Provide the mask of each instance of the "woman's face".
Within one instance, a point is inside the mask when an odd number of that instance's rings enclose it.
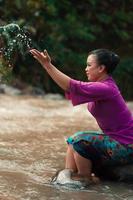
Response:
[[[92,54],[88,56],[87,61],[87,66],[85,70],[87,77],[89,81],[98,81],[105,72],[104,68],[105,70],[105,68],[102,67],[104,66],[99,65],[96,58],[96,57],[97,56]]]

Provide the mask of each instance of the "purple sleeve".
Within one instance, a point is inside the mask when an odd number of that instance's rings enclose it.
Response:
[[[66,98],[72,101],[72,103],[74,106],[77,105],[94,101],[100,100],[104,100],[111,97],[112,96],[112,92],[110,87],[104,83],[100,82],[85,82],[79,81],[72,79],[70,81],[70,86],[69,90],[65,93]]]

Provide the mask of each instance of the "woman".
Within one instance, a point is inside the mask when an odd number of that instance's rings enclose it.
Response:
[[[71,100],[74,106],[79,104],[88,103],[88,110],[95,118],[97,122],[103,133],[101,135],[97,132],[88,131],[82,132],[78,132],[72,136],[68,138],[68,148],[66,158],[66,164],[65,168],[69,169],[77,174],[77,178],[81,178],[85,179],[92,180],[92,172],[93,168],[105,166],[112,166],[125,164],[133,162],[133,118],[122,97],[119,90],[111,76],[112,73],[115,69],[119,62],[119,56],[114,53],[110,51],[105,49],[101,49],[95,50],[90,52],[87,59],[87,66],[85,70],[87,77],[90,82],[83,82],[72,79],[60,71],[54,66],[51,64],[51,60],[46,50],[44,52],[40,52],[35,49],[31,50],[32,55],[36,58],[52,78],[66,93],[67,98]]]

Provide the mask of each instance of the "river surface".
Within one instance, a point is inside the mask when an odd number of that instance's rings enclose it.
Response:
[[[86,105],[72,107],[71,103],[65,100],[58,100],[46,99],[41,97],[21,96],[12,96],[0,95],[0,200],[75,200],[133,200],[133,185],[123,183],[109,182],[103,182],[99,185],[90,187],[89,189],[84,191],[60,188],[51,185],[50,182],[51,178],[57,170],[64,168],[65,159],[65,155],[67,147],[65,140],[68,136],[80,130],[97,130],[98,127],[95,121],[86,109]]]

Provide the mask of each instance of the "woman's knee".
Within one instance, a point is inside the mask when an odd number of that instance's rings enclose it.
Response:
[[[72,152],[74,152],[73,146],[70,144],[68,144],[67,151]]]

